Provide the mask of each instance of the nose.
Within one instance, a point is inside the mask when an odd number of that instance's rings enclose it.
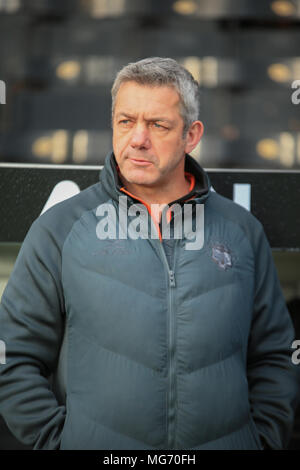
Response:
[[[131,138],[130,141],[130,145],[134,148],[143,148],[148,149],[151,147],[151,143],[148,128],[144,125],[139,125],[137,124],[132,130]]]

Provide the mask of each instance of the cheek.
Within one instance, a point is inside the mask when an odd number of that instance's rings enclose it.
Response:
[[[170,139],[166,138],[168,139],[162,139],[155,144],[154,145],[161,158],[161,159],[166,161],[178,154],[181,154],[184,147],[182,139],[173,139],[175,138]]]
[[[114,132],[112,140],[113,147],[115,155],[117,156],[121,154],[123,150],[126,146],[127,139],[126,138],[124,135],[117,132]]]

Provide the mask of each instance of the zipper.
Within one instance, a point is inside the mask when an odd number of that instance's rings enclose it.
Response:
[[[152,218],[150,207],[145,202],[128,192],[123,187],[119,190],[127,194],[131,197],[140,201],[145,205],[150,215],[150,225],[154,223],[159,235],[159,247],[168,275],[168,289],[169,311],[169,384],[167,400],[167,445],[168,449],[173,449],[175,444],[176,414],[177,416],[176,399],[176,378],[174,361],[175,353],[175,323],[172,312],[173,300],[173,290],[176,286],[174,271],[170,269],[168,262],[162,243],[161,231],[158,223]],[[174,266],[175,264],[175,259],[176,245],[175,243],[174,254]]]
[[[168,366],[169,374],[169,383],[167,399],[167,449],[173,449],[175,444],[176,407],[176,385],[175,362],[174,360],[175,356],[175,322],[173,310],[173,290],[176,285],[174,271],[170,269],[164,249],[161,242],[159,244],[163,260],[168,273],[168,295],[169,317],[168,327],[169,337],[169,368]],[[175,261],[175,251],[174,253],[174,263]]]

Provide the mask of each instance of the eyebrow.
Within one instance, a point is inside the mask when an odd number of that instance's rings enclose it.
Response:
[[[149,119],[145,119],[147,123],[148,122],[165,122],[170,124],[171,125],[175,122],[165,117],[153,117]],[[116,116],[116,118],[125,117],[130,119],[134,119],[135,117],[136,116],[123,112],[119,112]]]

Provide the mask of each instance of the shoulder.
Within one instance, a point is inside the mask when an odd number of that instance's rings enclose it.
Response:
[[[212,190],[210,196],[207,201],[207,208],[212,217],[222,220],[223,224],[229,224],[237,230],[242,230],[252,245],[257,243],[257,237],[264,233],[264,229],[262,223],[248,210],[242,206],[228,198],[227,198]]]
[[[236,222],[242,225],[246,224],[247,225],[260,226],[261,222],[248,210],[239,204],[224,196],[212,190],[210,196],[207,201],[209,210],[213,211],[220,216]]]
[[[72,228],[75,222],[80,219],[85,212],[92,210],[109,198],[102,189],[102,185],[98,182],[81,191],[77,194],[62,201],[49,208],[42,214],[34,220],[28,232],[24,241],[29,238],[32,240],[38,239],[40,243],[42,236],[60,246],[62,246],[65,240]]]

